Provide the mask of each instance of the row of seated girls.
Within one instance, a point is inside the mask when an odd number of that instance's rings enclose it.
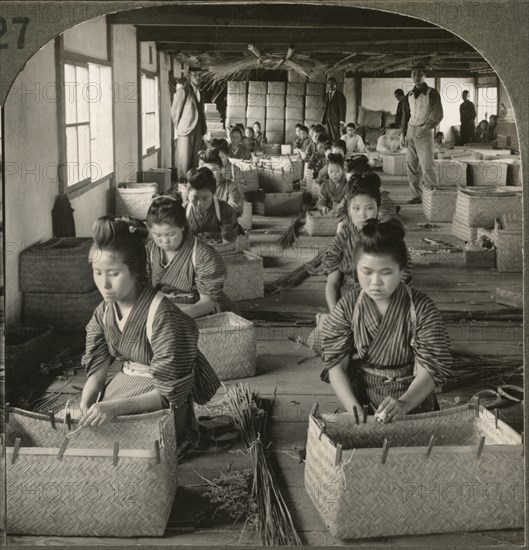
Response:
[[[256,121],[253,125],[245,127],[241,123],[229,125],[227,130],[230,141],[230,146],[231,158],[243,160],[251,160],[251,153],[258,150],[262,149],[263,145],[267,143],[266,135],[262,132],[260,122]]]

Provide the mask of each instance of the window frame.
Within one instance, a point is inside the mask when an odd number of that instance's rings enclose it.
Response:
[[[161,150],[161,123],[160,116],[161,118],[160,84],[160,78],[159,69],[157,72],[146,69],[140,67],[140,92],[142,96],[140,118],[141,122],[141,126],[139,134],[142,161],[154,154],[159,154]],[[151,146],[144,151],[143,137],[144,115],[151,114],[158,115],[158,146]],[[157,80],[157,86],[155,86],[155,91],[157,95],[157,102],[158,112],[154,111],[154,113],[143,111],[143,107],[145,102],[143,95],[142,78],[144,76],[149,79]]]

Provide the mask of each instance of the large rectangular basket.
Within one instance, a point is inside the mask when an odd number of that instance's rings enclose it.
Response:
[[[383,172],[391,175],[398,176],[404,176],[407,174],[406,153],[389,154],[391,153],[385,153],[381,154],[382,160],[382,166]]]
[[[233,254],[226,254],[222,256],[227,270],[227,276],[224,283],[224,291],[229,298],[235,301],[262,298],[264,295],[264,270],[262,257],[251,254],[247,252]]]
[[[252,229],[252,203],[244,200],[243,207],[243,211],[242,215],[238,218],[238,222],[241,227],[246,231]]]
[[[470,160],[465,161],[468,166],[468,185],[473,186],[491,186],[495,187],[500,186],[505,186],[507,183],[507,164],[497,161],[489,161]]]
[[[209,245],[222,255],[226,253],[240,253],[250,248],[250,244],[249,237],[247,233],[237,236],[235,241],[226,243],[220,243],[208,241]]]
[[[470,227],[463,222],[461,222],[458,218],[454,217],[452,222],[451,229],[451,233],[456,237],[467,242],[470,241],[475,241],[477,238],[477,228]]]
[[[422,201],[423,209],[426,219],[431,222],[452,222],[456,205],[457,195],[457,188],[435,188],[425,184]]]
[[[308,211],[304,228],[308,235],[313,236],[326,236],[335,235],[336,233],[339,220],[335,213],[331,213],[323,216],[320,212],[309,212]]]
[[[259,183],[260,187],[266,192],[275,193],[289,193],[293,191],[294,175],[294,170],[291,162],[287,160],[280,163],[272,162],[268,159],[264,159],[259,161],[257,168],[258,169]]]
[[[232,168],[233,181],[239,185],[244,192],[255,191],[259,190],[259,179],[257,167],[255,166],[253,162],[234,159],[230,159],[230,161]]]
[[[24,322],[29,323],[50,325],[59,330],[66,332],[84,332],[96,308],[102,301],[101,295],[97,289],[91,292],[74,294],[48,293],[23,293],[23,316]]]
[[[92,243],[92,238],[54,238],[42,243],[38,243],[26,249],[20,255],[19,262],[19,287],[22,292],[51,292],[72,293],[89,292],[96,288],[91,267],[89,263],[89,254]]]
[[[118,187],[116,190],[116,214],[119,216],[127,215],[142,220],[146,220],[149,207],[157,190],[157,185],[153,183],[126,183],[127,187]]]
[[[144,182],[151,182],[156,183],[158,192],[162,194],[169,192],[171,185],[171,168],[152,168],[147,171],[141,172],[141,177]]]
[[[7,532],[12,535],[119,537],[163,537],[174,500],[178,481],[174,415],[168,410],[139,415],[119,416],[112,422],[97,428],[85,428],[70,436],[59,422],[53,428],[48,417],[12,408],[9,414],[7,449]],[[21,440],[19,451],[14,452],[15,437]],[[68,443],[61,457],[66,434]],[[72,430],[77,426],[74,420]]]
[[[303,192],[294,192],[290,193],[269,193],[256,195],[255,200],[253,204],[256,215],[273,216],[283,216],[296,215],[303,211]]]
[[[448,159],[436,160],[434,162],[437,181],[437,185],[441,187],[449,187],[462,185],[463,186],[467,186],[467,173],[468,165],[465,163],[460,161]]]
[[[499,272],[522,272],[523,268],[523,245],[522,222],[521,217],[507,214],[496,220],[492,235],[492,239],[497,249],[496,256],[496,267]]]
[[[522,528],[524,518],[523,494],[524,474],[521,436],[500,420],[495,424],[494,414],[480,406],[478,415],[471,404],[436,412],[409,416],[402,420],[381,426],[369,415],[367,423],[356,424],[352,415],[320,415],[314,410],[309,419],[304,486],[330,533],[340,539],[363,538],[513,528]]]
[[[256,341],[255,328],[251,322],[231,312],[227,312],[196,319],[199,332],[198,348],[208,360],[220,380],[226,380],[256,376]]]

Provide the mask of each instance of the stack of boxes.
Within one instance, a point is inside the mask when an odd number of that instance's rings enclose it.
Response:
[[[266,132],[265,122],[266,116],[266,102],[267,84],[266,82],[250,81],[248,85],[247,108],[247,115],[248,125],[253,125],[256,121],[260,122],[262,131]]]
[[[241,123],[246,127],[246,109],[248,96],[246,86],[246,82],[230,81],[228,84],[226,121],[226,125]]]
[[[311,125],[320,124],[324,113],[325,91],[325,82],[306,82],[305,109],[305,119],[304,123],[309,129]]]
[[[267,82],[266,107],[266,112],[265,131],[267,139],[269,143],[284,143],[285,137],[285,104],[286,82]]]
[[[304,119],[304,108],[305,82],[288,82],[287,85],[285,116],[285,143],[293,143],[296,136],[295,133],[295,128],[296,124],[301,123]]]
[[[225,138],[226,134],[220,113],[218,111],[217,107],[215,103],[205,103],[205,110],[207,126],[207,130],[206,139],[208,140]]]

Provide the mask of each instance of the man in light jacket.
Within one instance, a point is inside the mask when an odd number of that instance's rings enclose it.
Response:
[[[411,72],[411,78],[415,85],[413,89],[407,94],[401,124],[403,146],[407,148],[407,175],[412,194],[409,204],[422,204],[422,192],[420,184],[421,172],[424,176],[425,184],[433,186],[437,186],[437,181],[434,162],[434,130],[443,118],[443,110],[439,93],[424,82],[425,74],[423,66],[413,68]]]
[[[179,178],[185,177],[189,169],[198,167],[198,153],[201,148],[204,136],[207,132],[207,128],[203,96],[199,88],[199,72],[191,69],[189,73],[189,80],[175,92],[171,109],[171,115],[174,125],[177,130],[176,161]]]

